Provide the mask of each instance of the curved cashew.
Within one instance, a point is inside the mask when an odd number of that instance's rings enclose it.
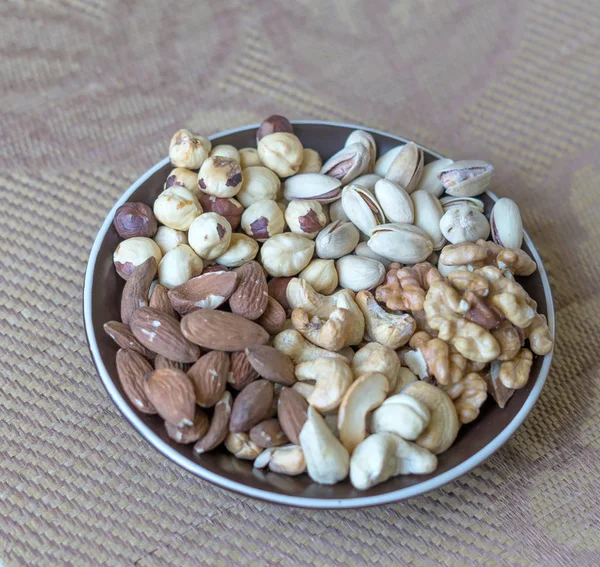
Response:
[[[379,305],[370,291],[360,291],[355,298],[357,304],[363,313],[367,332],[375,341],[385,346],[396,349],[406,344],[416,329],[416,324],[414,319],[408,314],[393,314],[386,311]]]
[[[388,390],[388,379],[381,373],[370,373],[362,376],[353,383],[345,394],[340,406],[337,423],[341,441],[351,455],[354,449],[367,435],[366,431],[367,419],[369,412],[380,406],[387,396]]]
[[[253,464],[254,468],[265,468],[268,466],[272,472],[294,476],[306,472],[306,464],[303,451],[301,447],[296,445],[284,445],[284,446],[265,449],[255,460]]]
[[[310,405],[308,411],[308,418],[300,433],[300,442],[304,455],[309,476],[315,482],[330,485],[342,480],[349,474],[349,455],[347,450],[328,428],[322,416]]]
[[[417,377],[409,368],[405,367],[400,367],[397,373],[396,384],[393,390],[390,390],[389,397],[399,394],[407,385],[413,382],[417,381]]]
[[[396,387],[398,375],[401,366],[397,355],[393,349],[382,345],[376,342],[368,343],[356,352],[351,364],[354,375],[358,377],[370,372],[378,372],[384,375],[388,379],[389,391],[391,391]]]
[[[319,412],[328,412],[338,408],[344,395],[353,382],[353,375],[347,363],[339,359],[333,358],[322,358],[298,364],[295,369],[297,379],[301,381],[315,381],[315,387],[307,399],[310,405],[315,407]]]
[[[292,387],[292,389],[299,393],[304,399],[308,400],[315,388],[315,385],[313,384],[298,381]]]
[[[429,423],[431,416],[430,412],[426,405],[415,398],[404,394],[400,394],[387,398],[382,405],[373,412],[371,423],[371,429],[374,433],[385,432],[394,433],[404,439],[413,441],[419,437]]]
[[[456,410],[450,397],[442,390],[426,382],[420,381],[409,384],[401,393],[415,398],[424,404],[429,409],[431,416],[428,426],[416,440],[417,444],[435,454],[442,453],[450,447],[456,438],[459,428],[459,422]]]
[[[323,320],[316,316],[310,317],[309,313],[302,308],[297,308],[292,311],[291,319],[293,326],[307,339],[316,345],[331,351],[337,351],[344,347],[349,345],[349,338],[352,331],[353,320],[351,314],[347,309],[341,308],[337,308],[332,311],[327,320]]]
[[[258,447],[255,443],[251,441],[247,433],[236,433],[230,432],[225,440],[225,446],[227,450],[234,454],[235,457],[246,460],[254,460],[263,452],[262,448]]]
[[[287,329],[276,335],[273,341],[273,346],[278,350],[289,356],[294,363],[298,364],[302,362],[313,360],[324,357],[329,358],[335,358],[345,360],[345,356],[341,354],[333,352],[318,347],[308,342],[296,329]]]

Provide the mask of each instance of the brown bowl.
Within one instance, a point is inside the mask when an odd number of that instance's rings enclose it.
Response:
[[[437,488],[464,474],[481,463],[503,445],[522,423],[538,398],[548,375],[552,354],[535,357],[530,379],[526,387],[517,391],[502,410],[489,398],[476,421],[462,428],[454,445],[439,457],[439,465],[435,473],[423,476],[399,476],[365,491],[357,491],[347,480],[330,487],[311,482],[307,475],[289,477],[252,468],[251,462],[238,460],[223,449],[198,456],[193,453],[191,445],[186,446],[175,443],[166,435],[163,421],[158,417],[139,413],[126,397],[117,376],[115,365],[116,345],[103,331],[103,324],[110,320],[119,320],[119,300],[124,281],[116,274],[111,257],[119,239],[111,223],[115,210],[127,201],[141,201],[151,205],[163,188],[164,181],[172,167],[166,157],[143,175],[122,196],[106,218],[94,242],[87,268],[84,287],[84,322],[90,350],[102,382],[115,404],[135,429],[156,449],[168,458],[197,476],[224,488],[249,496],[285,505],[315,508],[353,508],[395,502]],[[341,148],[350,132],[359,128],[369,131],[375,138],[380,154],[406,140],[397,136],[353,125],[311,121],[294,122],[295,132],[306,147],[316,149],[323,158],[327,158]],[[525,234],[523,247],[537,262],[539,269],[535,274],[520,281],[538,305],[539,312],[547,316],[552,335],[554,335],[554,311],[549,283],[540,258],[529,236]],[[255,146],[256,124],[217,134],[211,137],[213,144],[229,144],[239,147]],[[489,193],[482,196],[488,214],[497,197]],[[443,156],[424,148],[426,163]]]

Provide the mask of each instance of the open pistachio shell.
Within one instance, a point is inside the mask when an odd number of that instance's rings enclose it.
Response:
[[[343,189],[342,194],[342,206],[346,215],[359,230],[369,237],[372,229],[376,226],[385,222],[385,217],[377,201],[371,192],[358,185],[350,184]]]
[[[494,170],[493,166],[485,161],[475,160],[464,160],[452,164],[442,169],[438,174],[438,176],[447,194],[454,196],[467,197],[475,196],[484,193],[489,187]]]

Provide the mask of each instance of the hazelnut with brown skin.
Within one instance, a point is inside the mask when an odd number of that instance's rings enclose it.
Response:
[[[265,119],[257,130],[256,136],[257,142],[267,135],[278,132],[284,132],[293,133],[293,127],[287,118],[280,115],[272,115]]]
[[[162,258],[162,253],[159,247],[152,239],[145,237],[134,237],[122,241],[117,247],[113,255],[113,261],[117,272],[123,279],[128,280],[135,268],[152,256],[156,259],[157,266]]]
[[[254,203],[243,212],[241,224],[244,232],[255,239],[259,242],[263,242],[273,235],[283,232],[285,225],[284,215],[278,204],[272,200],[262,200]]]
[[[230,244],[232,231],[229,222],[222,216],[215,213],[204,213],[196,218],[189,228],[188,237],[189,244],[196,254],[202,258],[208,260],[213,260],[225,253]]]
[[[139,202],[129,202],[118,208],[113,219],[113,224],[120,237],[124,239],[135,237],[153,237],[156,233],[158,226],[157,221],[151,208],[146,204]]]
[[[169,155],[171,162],[174,166],[192,169],[198,169],[207,158],[211,148],[211,142],[204,137],[195,135],[187,129],[181,129],[174,134],[170,142]]]
[[[234,197],[239,191],[241,187],[243,178],[241,167],[237,160],[216,155],[207,159],[201,166],[198,176],[198,187],[203,192],[213,196],[223,198]]]
[[[220,198],[200,192],[198,198],[204,212],[212,212],[220,215],[226,218],[229,222],[233,231],[237,229],[240,224],[241,218],[245,208],[234,198]]]
[[[327,218],[323,210],[322,204],[315,200],[293,200],[288,204],[285,214],[286,221],[291,231],[311,239],[314,239],[327,223]]]
[[[165,182],[164,187],[165,190],[175,185],[182,186],[193,194],[198,194],[197,179],[197,173],[186,168],[174,168],[169,174]]]

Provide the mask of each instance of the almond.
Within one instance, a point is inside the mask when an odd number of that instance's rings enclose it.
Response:
[[[150,287],[157,272],[157,263],[155,258],[152,256],[136,268],[125,284],[122,295],[121,304],[121,319],[123,323],[129,325],[131,321],[132,315],[138,309],[148,306],[148,296]]]
[[[259,375],[268,380],[287,386],[293,385],[296,381],[294,369],[294,365],[290,358],[285,354],[270,346],[264,345],[251,345],[244,350],[249,362]]]
[[[148,359],[152,359],[155,357],[155,353],[145,347],[136,339],[128,325],[117,321],[110,321],[104,324],[104,330],[108,336],[112,338],[117,345],[121,348],[134,351]]]
[[[190,367],[190,363],[183,363],[170,360],[165,357],[161,355],[156,355],[154,362],[154,369],[160,369],[167,368],[181,370],[184,372],[188,371]]]
[[[155,407],[159,415],[166,421],[178,427],[192,426],[195,414],[195,398],[193,384],[184,372],[174,369],[160,369],[152,372],[146,376],[144,383],[144,390],[148,398]]]
[[[239,351],[231,354],[231,371],[227,382],[236,390],[241,390],[255,380],[259,378],[259,375],[250,364],[244,351]]]
[[[235,399],[233,404],[229,426],[230,431],[234,433],[245,432],[264,419],[267,415],[270,408],[273,396],[273,384],[267,380],[257,380],[245,387],[238,395]]]
[[[168,291],[168,296],[174,309],[183,316],[199,309],[215,309],[227,301],[236,288],[238,277],[235,272],[222,270],[206,272]]]
[[[200,439],[194,446],[194,452],[200,454],[211,450],[215,448],[223,442],[229,433],[229,422],[232,409],[232,397],[230,392],[225,391],[221,398],[217,403],[215,407],[208,431],[205,436]]]
[[[290,388],[284,388],[280,394],[279,399],[278,416],[281,427],[292,444],[300,445],[299,434],[307,419],[308,403],[299,393]]]
[[[167,314],[173,317],[177,318],[177,314],[174,309],[168,296],[168,291],[164,286],[157,284],[154,288],[150,297],[149,306],[158,310],[162,311]]]
[[[188,376],[192,381],[194,387],[196,399],[196,404],[204,408],[213,407],[219,400],[225,390],[230,370],[230,358],[227,353],[220,351],[212,351],[202,356],[188,371]]]
[[[161,311],[148,307],[144,307],[134,312],[131,323],[131,330],[140,343],[147,348],[172,360],[179,362],[194,362],[199,358],[200,350],[196,345],[188,341],[182,334],[179,322],[174,318]]]
[[[124,391],[127,396],[136,409],[143,413],[150,414],[156,414],[157,410],[150,401],[144,390],[144,377],[153,370],[149,362],[138,353],[131,350],[121,349],[117,352],[116,359],[116,365],[119,378]]]
[[[209,420],[205,412],[197,408],[196,411],[193,424],[190,426],[185,426],[181,428],[177,427],[169,422],[165,421],[166,430],[169,437],[178,443],[187,444],[195,442],[205,436],[209,428]]]
[[[272,297],[283,307],[286,312],[291,310],[290,306],[287,300],[286,290],[288,285],[292,278],[293,277],[274,277],[269,281],[268,286],[268,294]]]
[[[289,442],[288,441],[287,437],[281,428],[279,421],[275,418],[271,418],[262,421],[250,429],[249,434],[251,440],[257,445],[262,448],[266,448],[279,446]]]
[[[181,322],[181,330],[185,338],[194,343],[210,350],[221,350],[229,352],[242,350],[252,344],[265,344],[269,338],[268,333],[257,324],[233,313],[213,310],[198,310],[184,316]]]
[[[235,270],[238,276],[238,285],[236,289],[229,299],[229,304],[232,312],[250,320],[258,319],[264,312],[267,306],[268,300],[268,293],[265,273],[262,267],[256,261],[249,261],[244,264]]]
[[[277,300],[270,296],[269,295],[267,306],[264,312],[256,321],[256,323],[262,326],[270,335],[274,335],[282,331],[285,325],[286,317],[286,313],[284,309]]]

